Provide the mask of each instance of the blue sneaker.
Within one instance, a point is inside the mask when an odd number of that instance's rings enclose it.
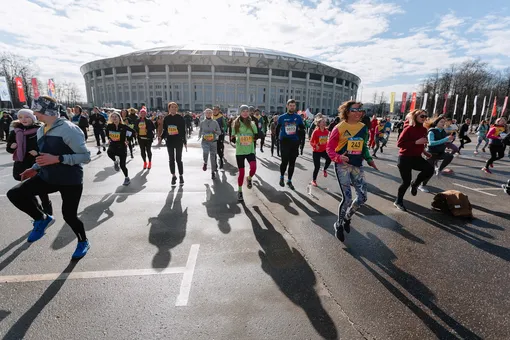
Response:
[[[34,227],[32,231],[28,237],[27,242],[34,242],[38,240],[44,236],[45,230],[55,222],[55,220],[52,216],[48,215],[47,214],[47,218],[42,220],[34,221],[33,223]]]
[[[78,243],[78,244],[75,251],[72,256],[73,261],[74,260],[77,260],[83,258],[87,253],[90,248],[90,244],[88,240],[85,241],[79,242]]]

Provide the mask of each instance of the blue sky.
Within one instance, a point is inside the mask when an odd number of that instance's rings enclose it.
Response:
[[[364,101],[370,101],[374,94],[417,90],[422,79],[436,70],[472,58],[480,58],[499,70],[510,66],[510,3],[501,0],[479,1],[445,1],[315,0],[182,0],[178,2],[162,0],[16,0],[3,9],[3,24],[0,28],[0,48],[29,57],[39,65],[39,76],[42,80],[53,78],[57,81],[75,81],[84,92],[83,79],[79,71],[80,66],[89,61],[116,56],[142,49],[189,43],[236,44],[274,49],[314,58],[329,65],[347,70],[361,77]],[[18,13],[24,13],[22,25]]]

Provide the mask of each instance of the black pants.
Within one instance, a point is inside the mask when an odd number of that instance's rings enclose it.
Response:
[[[148,161],[151,162],[152,158],[152,149],[151,151],[152,143],[152,139],[144,138],[138,138],[138,141],[141,153],[142,158],[144,162],[147,162],[147,155],[148,157]]]
[[[110,158],[115,162],[116,162],[116,156],[120,157],[119,158],[119,164],[122,171],[125,177],[128,177],[128,171],[126,165],[127,151],[125,147],[124,148],[120,147],[114,147],[110,146],[108,149],[107,153]]]
[[[434,172],[434,167],[426,160],[420,156],[399,156],[398,161],[398,166],[400,174],[402,180],[401,184],[398,189],[397,203],[398,202],[402,203],[406,191],[411,184],[412,180],[412,170],[420,171],[416,179],[413,184],[416,188],[420,185],[425,181],[430,178],[431,178]]]
[[[263,148],[265,141],[266,134],[264,132],[262,135],[261,133],[260,142],[260,150],[263,150]]]
[[[106,142],[105,137],[105,133],[104,129],[100,128],[96,129],[94,129],[94,134],[96,141],[96,142],[97,147],[101,147],[100,146],[105,144]],[[102,141],[102,144],[99,142]]]
[[[432,167],[434,170],[436,164],[439,160],[443,160],[442,161],[438,169],[439,172],[443,170],[450,164],[453,159],[453,154],[452,154],[448,152],[444,152],[440,153],[431,153],[432,157],[431,157],[427,160],[428,162]],[[432,177],[432,173],[427,179],[423,181],[423,186],[424,184],[425,186]]]
[[[463,136],[459,138],[460,140],[460,145],[459,150],[460,150],[465,147],[463,146],[466,144],[471,143],[471,139],[470,139],[467,135]]]
[[[183,176],[183,168],[182,155],[183,145],[182,143],[176,144],[172,144],[167,141],[167,149],[169,157],[169,163],[170,171],[172,175],[175,175],[175,163],[177,163],[178,171],[179,171],[179,175]]]
[[[134,144],[133,146],[134,142],[133,139],[135,138],[131,137],[127,137],[126,139],[128,143],[128,147],[130,152],[130,156],[133,157],[133,150]]]
[[[284,176],[288,166],[288,179],[291,180],[294,172],[295,164],[297,157],[298,157],[300,141],[298,140],[283,139],[280,141],[281,145],[281,159],[280,172],[282,177]]]
[[[280,153],[280,143],[278,138],[279,137],[275,135],[271,135],[271,153],[273,156],[274,150],[275,145],[277,150],[277,154],[279,157]]]
[[[86,240],[86,236],[84,226],[77,216],[77,212],[83,189],[83,185],[59,185],[49,184],[36,175],[12,188],[7,193],[8,199],[20,210],[26,213],[35,221],[40,220],[44,218],[44,213],[41,209],[35,202],[35,196],[47,195],[48,193],[60,192],[62,200],[62,212],[65,222],[70,226],[80,242]]]
[[[82,131],[84,135],[85,141],[86,142],[87,142],[88,136],[87,127],[80,127],[80,128]]]
[[[326,171],[329,167],[331,163],[331,160],[326,151],[322,151],[324,152],[313,152],[314,171],[313,172],[313,180],[316,180],[317,178],[318,173],[320,169],[320,164],[321,158],[325,158],[325,162],[324,171]]]
[[[225,134],[222,134],[218,136],[217,145],[217,154],[220,159],[223,160],[224,156],[224,144]]]
[[[305,135],[301,135],[299,141],[299,145],[300,153],[303,154],[303,150],[305,145],[305,141],[306,139]]]
[[[491,154],[491,158],[487,161],[485,167],[487,168],[491,165],[496,161],[503,158],[504,156],[505,148],[507,148],[503,145],[495,145],[491,144],[490,143],[489,148]]]

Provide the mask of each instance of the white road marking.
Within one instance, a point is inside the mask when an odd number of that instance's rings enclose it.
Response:
[[[486,195],[495,197],[498,196],[493,194],[487,193],[485,192],[480,190],[480,189],[471,188],[457,183],[454,183],[452,184],[469,190],[470,190],[485,194]]]
[[[476,188],[475,190],[491,191],[495,191],[504,190],[500,187],[495,187],[493,188]]]
[[[182,280],[179,294],[176,301],[175,306],[186,306],[189,298],[193,276],[195,268],[199,250],[199,244],[193,244],[191,247],[187,262]]]
[[[398,166],[394,164],[391,164],[387,163],[386,165],[393,167],[398,168]]]

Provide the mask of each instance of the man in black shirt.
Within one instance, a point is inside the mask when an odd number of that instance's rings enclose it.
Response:
[[[105,144],[106,143],[105,138],[105,134],[106,120],[103,115],[100,114],[98,107],[94,107],[93,112],[89,117],[89,124],[93,127],[94,135],[96,140],[96,144],[98,149],[97,155],[101,154],[101,146],[100,139],[101,137],[103,151],[106,151]]]
[[[176,185],[177,179],[175,173],[175,163],[177,163],[180,179],[180,185],[184,184],[183,174],[182,151],[184,145],[187,149],[187,142],[185,122],[182,116],[177,113],[178,109],[178,105],[174,102],[170,102],[168,105],[169,114],[164,118],[163,125],[162,138],[166,138],[166,144],[169,157],[169,165],[172,176],[172,185]]]
[[[464,148],[464,145],[471,142],[471,140],[468,135],[468,133],[469,127],[471,122],[469,118],[465,120],[465,121],[461,126],[459,133],[460,144],[459,151],[463,148]]]

